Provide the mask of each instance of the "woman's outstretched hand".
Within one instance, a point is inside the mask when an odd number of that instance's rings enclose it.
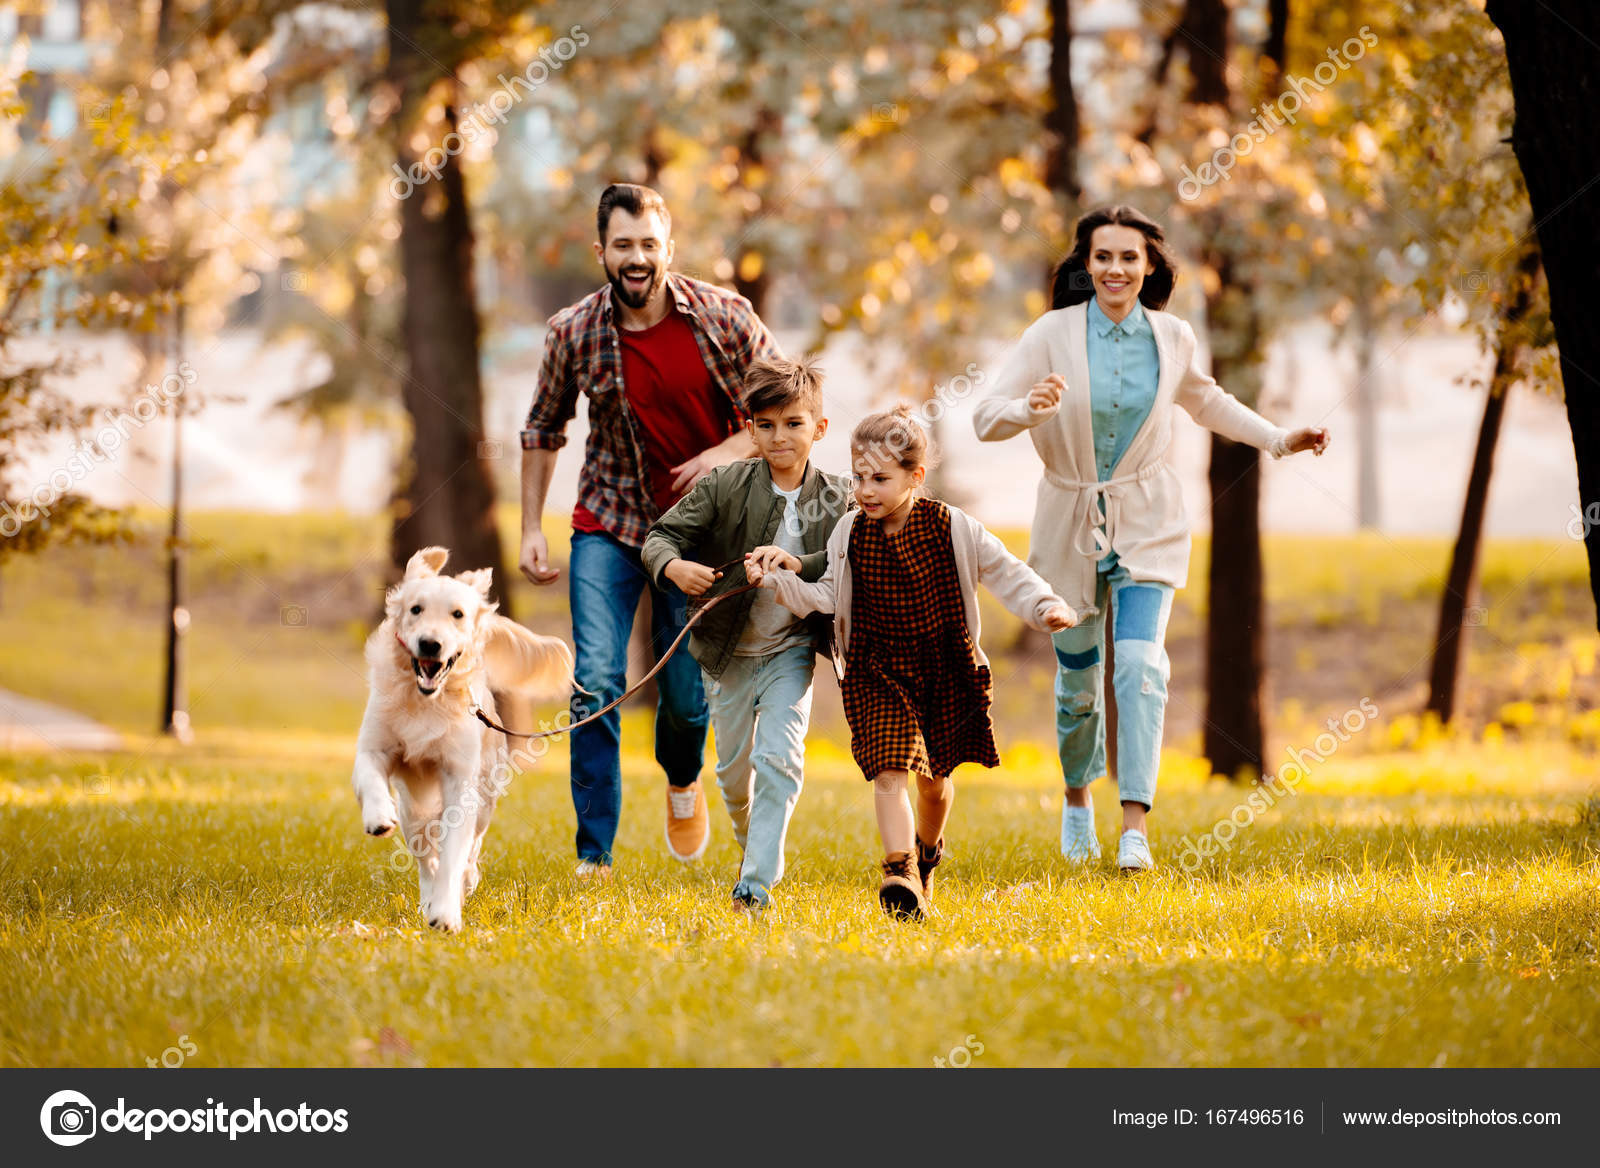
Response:
[[[1078,614],[1069,606],[1064,604],[1058,604],[1046,611],[1043,618],[1045,625],[1053,632],[1058,632],[1076,626],[1079,622]]]
[[[1031,388],[1026,402],[1030,410],[1041,411],[1054,408],[1060,404],[1067,385],[1064,378],[1061,374],[1052,373],[1038,382]]]
[[[1286,448],[1291,453],[1296,453],[1311,449],[1318,456],[1322,455],[1327,448],[1330,440],[1329,430],[1321,427],[1309,427],[1291,431],[1286,440]]]

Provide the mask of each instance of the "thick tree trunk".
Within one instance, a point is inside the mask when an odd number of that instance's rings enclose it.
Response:
[[[421,547],[439,545],[451,549],[451,572],[491,566],[502,611],[509,614],[504,558],[494,518],[495,491],[489,468],[493,459],[509,456],[505,442],[485,443],[479,359],[480,329],[473,282],[473,237],[458,156],[447,153],[438,179],[425,178],[401,204],[400,257],[405,286],[403,326],[408,367],[400,395],[412,423],[411,457],[401,471],[391,547],[397,571]],[[419,157],[410,145],[430,84],[439,78],[437,61],[418,46],[432,35],[422,15],[425,0],[388,0],[389,78],[401,91],[397,161],[407,173]],[[456,94],[446,100],[445,134],[455,129]]]
[[[1447,724],[1454,716],[1459,690],[1460,663],[1468,627],[1477,622],[1464,619],[1475,588],[1487,496],[1507,398],[1515,376],[1518,353],[1524,344],[1520,329],[1533,303],[1533,290],[1540,264],[1539,249],[1527,239],[1514,271],[1515,286],[1510,290],[1503,313],[1496,356],[1464,502],[1462,517],[1443,594],[1430,674],[1430,690],[1427,708]]]
[[[1577,463],[1581,512],[1600,497],[1600,348],[1600,331],[1594,323],[1594,284],[1600,268],[1600,183],[1593,174],[1595,158],[1600,157],[1600,119],[1595,116],[1600,87],[1594,46],[1600,42],[1600,8],[1590,0],[1489,0],[1487,12],[1504,36],[1516,112],[1511,141],[1527,186],[1545,269],[1553,325],[1559,347],[1566,407]],[[1600,527],[1590,527],[1585,539],[1591,586],[1600,626]]]
[[[1202,751],[1216,773],[1232,778],[1259,777],[1265,752],[1261,694],[1264,686],[1263,571],[1259,512],[1261,460],[1256,448],[1212,435],[1208,478],[1212,504],[1211,554],[1208,569],[1208,603],[1206,645],[1206,712]]]
[[[1044,177],[1046,186],[1072,204],[1076,204],[1081,195],[1077,161],[1080,133],[1079,113],[1071,75],[1071,43],[1073,35],[1069,0],[1049,0],[1051,53],[1049,71],[1051,101],[1045,115],[1047,143]]]

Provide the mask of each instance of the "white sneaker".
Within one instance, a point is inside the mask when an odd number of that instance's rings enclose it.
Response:
[[[602,863],[589,859],[582,859],[576,866],[573,874],[577,879],[585,881],[594,879],[603,880],[609,879],[611,872],[610,865]]]
[[[1125,872],[1147,871],[1155,866],[1145,833],[1136,829],[1125,829],[1120,838],[1118,853],[1118,867]]]
[[[1085,863],[1100,859],[1101,851],[1094,827],[1094,814],[1092,806],[1079,807],[1064,803],[1061,824],[1061,852],[1070,863]]]

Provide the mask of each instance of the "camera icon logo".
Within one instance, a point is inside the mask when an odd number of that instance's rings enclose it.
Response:
[[[97,1129],[97,1108],[84,1094],[70,1090],[61,1090],[49,1096],[41,1109],[40,1122],[45,1136],[59,1146],[75,1146],[94,1136]]]
[[[307,623],[307,611],[305,607],[298,605],[287,605],[280,608],[280,623],[286,627],[305,627]]]

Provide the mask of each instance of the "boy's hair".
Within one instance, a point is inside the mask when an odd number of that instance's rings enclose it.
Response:
[[[795,361],[780,359],[756,362],[747,370],[744,381],[744,405],[751,416],[770,410],[797,404],[810,412],[814,420],[822,417],[823,405],[822,385],[826,375],[814,357],[807,356]]]
[[[869,415],[856,425],[851,437],[852,458],[859,454],[877,469],[894,465],[911,471],[919,466],[935,466],[937,456],[927,432],[916,420],[909,404],[901,403],[889,411]]]

